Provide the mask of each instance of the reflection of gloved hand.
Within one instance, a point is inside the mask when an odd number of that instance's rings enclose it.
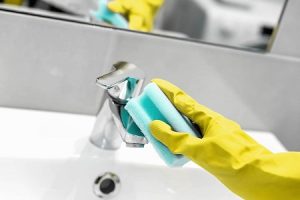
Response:
[[[180,112],[185,115],[198,125],[203,135],[202,139],[194,137],[186,133],[180,133],[172,131],[170,126],[160,121],[154,121],[150,124],[150,128],[153,135],[170,149],[174,154],[182,154],[189,158],[207,170],[215,176],[232,191],[246,199],[280,200],[289,199],[300,199],[300,153],[294,152],[282,153],[274,154],[256,142],[241,130],[240,126],[234,122],[211,110],[199,104],[193,99],[178,88],[167,81],[156,79],[154,81],[167,96]]]
[[[3,2],[6,4],[19,5],[21,5],[23,2],[23,0],[4,0]]]
[[[108,7],[111,11],[122,14],[123,15],[127,17],[128,17],[129,23],[129,29],[147,32],[152,30],[153,27],[153,23],[155,15],[158,9],[163,3],[164,0],[114,0],[108,3]]]

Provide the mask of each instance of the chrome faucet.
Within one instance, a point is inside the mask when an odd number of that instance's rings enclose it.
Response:
[[[146,138],[135,130],[139,130],[134,123],[132,119],[124,108],[128,101],[132,98],[138,96],[142,88],[145,76],[142,70],[139,69],[136,65],[126,62],[119,62],[113,65],[114,70],[97,78],[96,84],[105,90],[102,101],[102,104],[98,113],[90,140],[96,146],[103,149],[118,149],[123,141],[130,147],[144,147],[148,142]],[[131,127],[134,127],[135,133],[130,133]]]

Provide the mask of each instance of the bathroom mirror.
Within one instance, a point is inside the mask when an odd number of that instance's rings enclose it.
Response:
[[[261,50],[266,51],[272,40],[272,35],[279,23],[281,14],[285,6],[286,0],[164,0],[163,4],[157,12],[155,17],[153,30],[147,33],[187,40],[198,42],[204,42],[253,50]],[[93,11],[97,11],[100,3],[107,0],[0,0],[2,6],[8,6],[7,3],[18,5],[18,9],[35,12],[54,15],[59,19],[69,18],[82,21],[88,23],[106,26],[112,26],[94,16]],[[147,1],[145,0],[135,0],[138,1]]]

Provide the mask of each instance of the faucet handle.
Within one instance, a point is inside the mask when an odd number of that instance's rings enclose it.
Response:
[[[97,78],[96,84],[105,89],[108,89],[114,86],[114,85],[124,81],[125,80],[129,77],[134,78],[139,80],[144,79],[145,76],[143,71],[139,69],[136,65],[123,61],[121,61],[114,64],[113,65],[114,70]]]
[[[143,85],[145,75],[143,71],[139,69],[136,65],[126,62],[122,61],[115,64],[113,66],[115,70],[99,77],[98,77],[96,81],[97,85],[101,87],[106,90],[113,101],[121,104],[125,104],[132,98],[138,95]]]

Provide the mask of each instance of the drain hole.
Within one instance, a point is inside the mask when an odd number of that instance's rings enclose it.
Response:
[[[99,188],[102,193],[107,194],[108,194],[112,192],[115,190],[115,184],[113,180],[110,179],[106,179],[102,181]]]
[[[121,186],[119,177],[115,174],[110,172],[105,172],[105,173],[97,177],[94,182],[93,187],[94,194],[100,198],[104,199],[108,199],[111,197],[115,196],[119,193],[120,189]]]

